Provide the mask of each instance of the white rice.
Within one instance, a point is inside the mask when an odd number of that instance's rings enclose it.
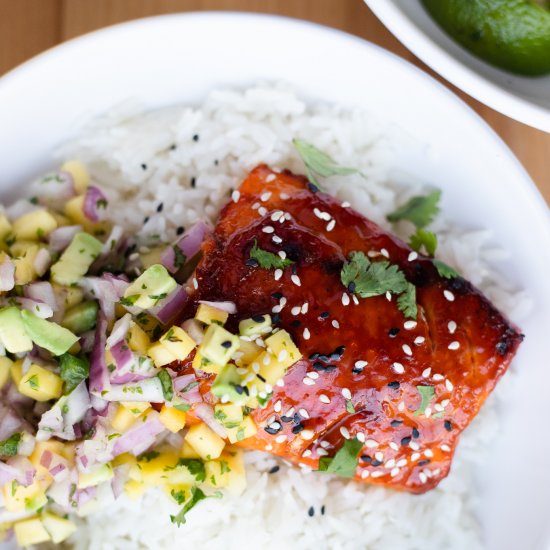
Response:
[[[138,233],[147,242],[172,240],[178,226],[187,227],[205,216],[215,222],[218,211],[248,171],[260,163],[304,173],[303,167],[291,143],[296,136],[314,144],[342,164],[360,169],[361,175],[331,178],[324,182],[326,189],[387,229],[391,229],[384,216],[422,188],[417,181],[405,189],[389,181],[396,149],[411,145],[397,129],[388,127],[366,110],[347,111],[332,105],[309,106],[282,87],[254,87],[245,91],[213,91],[202,105],[170,108],[143,114],[138,106],[124,105],[92,125],[62,151],[63,157],[76,157],[88,164],[93,180],[108,190],[110,216],[118,224]],[[71,542],[77,550],[154,548],[255,549],[261,548],[324,549],[382,548],[386,550],[474,549],[483,548],[480,529],[473,512],[476,489],[472,477],[477,461],[484,460],[481,452],[499,431],[493,398],[462,437],[449,477],[428,494],[416,496],[302,471],[260,453],[247,453],[248,489],[241,498],[207,499],[189,514],[187,523],[178,529],[169,522],[169,515],[177,510],[177,505],[161,491],[151,491],[138,503],[122,497],[87,518]],[[500,258],[501,252],[485,248],[491,234],[485,231],[465,233],[439,219],[433,226],[439,236],[439,256],[462,272],[514,320],[520,319],[529,308],[529,301],[523,293],[514,292],[486,263]],[[276,474],[266,473],[277,463],[282,467]],[[312,518],[307,514],[311,506],[315,512]],[[400,230],[411,233],[405,225]]]

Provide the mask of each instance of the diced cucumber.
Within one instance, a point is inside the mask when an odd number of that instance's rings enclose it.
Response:
[[[75,234],[71,243],[63,253],[60,258],[51,268],[52,280],[56,283],[69,286],[76,283],[85,275],[93,261],[97,258],[101,251],[103,246],[101,242],[92,236],[83,232]]]
[[[98,304],[94,301],[85,301],[67,310],[61,324],[65,328],[76,334],[81,334],[94,328],[97,320]]]

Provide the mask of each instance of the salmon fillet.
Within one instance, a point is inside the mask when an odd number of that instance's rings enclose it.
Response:
[[[196,288],[181,318],[188,318],[195,313],[199,300],[235,302],[238,311],[227,322],[228,329],[236,330],[239,320],[262,314],[272,315],[275,326],[288,331],[304,356],[288,370],[281,385],[276,385],[268,405],[251,413],[260,430],[240,444],[244,447],[268,452],[317,470],[322,457],[333,457],[348,439],[357,438],[362,445],[355,471],[355,479],[418,493],[434,488],[448,473],[460,433],[466,428],[506,370],[523,336],[472,284],[460,277],[442,278],[430,258],[415,254],[405,243],[301,177],[260,166],[250,173],[223,211],[212,236],[203,244],[203,256],[195,272]],[[354,251],[363,251],[373,262],[382,259],[395,264],[416,287],[417,319],[407,319],[397,306],[395,295],[359,298],[341,284],[341,268]],[[253,244],[275,254],[282,250],[295,264],[282,270],[264,269],[249,259]],[[207,401],[212,375],[203,374],[199,378]]]

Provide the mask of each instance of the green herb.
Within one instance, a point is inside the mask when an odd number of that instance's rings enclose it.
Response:
[[[110,373],[114,372],[116,370],[116,366],[113,364],[111,363],[107,365],[107,368]]]
[[[216,412],[215,410],[214,416],[218,421],[222,422],[227,418],[227,414],[222,410],[217,410]]]
[[[295,263],[287,258],[283,259],[278,255],[262,249],[257,246],[257,241],[255,238],[254,244],[250,252],[250,258],[256,260],[261,268],[268,269],[283,269]]]
[[[174,516],[172,515],[170,516],[171,522],[179,526],[186,523],[185,515],[201,501],[209,497],[198,487],[191,487],[191,495],[183,507],[178,514]],[[210,496],[216,498],[221,498],[221,494],[219,491]],[[178,493],[178,497],[180,496]]]
[[[395,294],[405,294],[397,302],[399,309],[408,317],[416,318],[415,287],[407,281],[402,271],[396,266],[385,260],[372,263],[363,252],[355,251],[350,254],[350,261],[344,264],[341,273],[341,281],[346,288],[363,298],[367,298],[384,294],[388,292]]]
[[[146,462],[148,463],[160,456],[160,452],[152,450],[147,452],[143,453],[137,457],[137,460],[141,462]]]
[[[15,480],[13,480],[11,484],[11,496],[15,496],[17,490],[18,484],[19,483]]]
[[[138,294],[134,295],[133,295],[126,297],[124,297],[120,298],[119,303],[124,306],[133,306],[139,298],[141,296]]]
[[[432,420],[433,419],[437,419],[441,418],[445,415],[445,411],[441,411],[431,415]]]
[[[153,300],[155,300],[155,305],[157,305],[159,301],[160,301],[167,297],[167,293],[160,293],[162,294],[154,295],[149,295],[149,298]]]
[[[305,165],[307,175],[309,180],[316,185],[320,187],[317,177],[328,177],[336,175],[348,175],[360,172],[356,168],[343,167],[339,165],[328,155],[321,151],[311,144],[299,139],[294,139],[293,144]]]
[[[60,375],[65,384],[64,390],[65,394],[68,394],[74,390],[81,382],[89,377],[89,362],[84,358],[76,357],[68,353],[66,353],[60,356]]]
[[[199,385],[198,381],[193,381],[187,385],[181,390],[180,391],[182,394],[187,392]]]
[[[107,438],[109,441],[117,437],[119,437],[122,435],[119,433],[114,433],[109,435],[108,436]]]
[[[182,412],[186,412],[190,410],[191,408],[191,406],[190,405],[186,403],[184,403],[180,404],[174,405],[174,408]]]
[[[423,228],[431,223],[439,211],[438,205],[441,195],[441,191],[437,190],[425,196],[417,196],[413,197],[402,206],[392,213],[386,216],[389,222],[396,222],[402,220],[407,220],[413,223],[419,229]]]
[[[423,246],[429,256],[434,256],[437,246],[437,236],[432,232],[428,231],[424,229],[417,229],[416,233],[411,236],[409,243],[411,247],[416,251],[419,252],[422,247]]]
[[[29,198],[29,202],[32,204],[37,205],[38,203],[38,198],[36,196],[32,196],[34,197]]]
[[[34,390],[38,390],[40,386],[37,374],[32,376],[25,382]]]
[[[345,439],[342,447],[341,447],[333,458],[327,457],[322,457],[319,462],[319,470],[345,477],[353,477],[358,463],[358,456],[363,446],[363,444],[356,438],[352,439]]]
[[[204,463],[198,459],[188,459],[182,458],[178,460],[177,466],[179,467],[183,466],[193,475],[198,482],[205,481],[206,477],[206,472]]]
[[[459,277],[461,275],[457,271],[442,261],[434,258],[433,263],[437,270],[440,276],[448,279],[453,278]]]
[[[161,383],[164,397],[166,401],[171,401],[174,395],[172,379],[166,369],[161,369],[157,376]]]
[[[220,471],[221,475],[231,472],[231,469],[228,464],[227,461],[221,460],[220,463]]]
[[[21,441],[22,435],[21,433],[15,433],[6,439],[0,442],[0,456],[14,456],[17,454],[20,441]]]
[[[237,430],[236,437],[237,441],[242,441],[245,437],[244,432],[244,428],[242,427]]]
[[[171,493],[172,498],[176,501],[177,504],[182,505],[185,500],[185,493],[183,490],[177,491],[173,489]]]
[[[178,269],[184,265],[186,261],[186,254],[185,256],[179,247],[179,246],[175,245],[173,246],[174,256],[174,266]]]
[[[273,392],[269,392],[266,396],[265,398],[258,396],[256,398],[260,407],[261,408],[265,408],[265,407],[271,399],[273,395]],[[245,411],[244,413],[245,417],[247,414]]]
[[[100,209],[104,209],[107,207],[108,203],[109,202],[105,199],[100,199],[96,201],[96,208]]]
[[[356,411],[352,402],[353,401],[347,400],[346,403],[346,411],[350,414],[354,414]]]
[[[63,415],[64,415],[68,414],[69,410],[69,407],[67,403],[64,403],[61,408],[61,411]]]
[[[419,408],[414,412],[414,416],[418,416],[425,413],[426,409],[431,401],[435,395],[435,390],[433,386],[424,386],[420,385],[415,387],[419,393],[421,397],[421,402]]]

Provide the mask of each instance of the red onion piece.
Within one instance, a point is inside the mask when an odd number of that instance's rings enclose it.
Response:
[[[185,388],[196,381],[196,378],[194,374],[186,374],[173,378],[173,389],[178,392]]]
[[[206,235],[210,234],[213,229],[203,221],[199,221],[186,232],[176,243],[165,250],[161,258],[162,264],[166,267],[169,272],[173,273],[177,272],[181,265],[176,265],[176,255],[173,247],[178,247],[187,260],[191,258],[198,253],[204,240]]]
[[[58,311],[58,303],[52,285],[46,281],[42,281],[23,286],[24,293],[26,297],[36,301],[46,303],[54,311]]]
[[[89,186],[85,195],[83,207],[83,211],[87,218],[94,222],[102,221],[105,217],[105,213],[108,202],[106,195],[97,186]]]
[[[82,381],[66,398],[64,405],[66,406],[61,408],[67,411],[63,412],[64,422],[67,427],[71,427],[83,420],[86,414],[91,407],[91,403],[90,398],[85,381]]]
[[[76,195],[73,177],[69,172],[61,171],[60,172],[49,174],[31,184],[31,193],[36,195],[40,204],[51,206],[56,206]]]
[[[109,336],[106,340],[106,346],[108,349],[113,347],[117,344],[124,340],[130,328],[131,323],[132,319],[130,314],[126,314],[116,321]]]
[[[57,253],[62,251],[67,248],[76,234],[82,231],[82,226],[78,225],[73,225],[69,226],[63,226],[56,229],[51,232],[48,237],[49,248],[51,252]]]
[[[15,281],[14,277],[15,271],[15,266],[12,260],[6,255],[4,259],[0,265],[0,291],[9,291],[13,289],[15,285]]]
[[[103,312],[105,317],[109,320],[113,319],[115,315],[115,303],[120,300],[129,284],[125,278],[115,276],[109,273],[105,273],[100,277],[86,277],[81,280],[80,285],[85,291],[87,297],[91,299],[95,299],[99,301],[100,308]]]
[[[126,452],[130,452],[136,456],[142,453],[154,443],[157,436],[166,429],[158,417],[158,413],[154,411],[148,414],[145,422],[137,422],[125,433],[121,437],[117,438],[113,448],[113,458]]]
[[[109,374],[105,359],[105,349],[107,322],[104,314],[100,311],[98,314],[94,345],[91,355],[90,370],[90,392],[99,396],[110,387]]]
[[[29,298],[23,298],[19,297],[14,300],[22,307],[20,308],[25,309],[31,312],[38,317],[43,319],[47,319],[53,316],[54,311],[48,304],[41,301],[37,301]]]
[[[184,329],[197,345],[201,344],[204,338],[205,330],[203,326],[198,320],[194,319],[188,319],[181,324],[181,327]]]
[[[215,302],[203,300],[199,300],[199,303],[204,304],[219,310],[226,312],[230,314],[236,314],[237,312],[236,303],[228,301],[223,301]]]
[[[175,290],[170,293],[167,297],[159,301],[156,306],[148,310],[150,314],[159,320],[162,324],[169,324],[180,312],[188,299],[188,295],[181,285],[178,285]]]
[[[24,422],[18,414],[9,406],[2,406],[0,413],[0,441],[3,441],[22,429],[24,425]]]
[[[33,266],[36,272],[39,276],[43,276],[51,265],[51,256],[49,251],[44,248],[40,248],[35,257],[33,262]]]
[[[165,401],[161,383],[157,377],[153,377],[125,384],[111,385],[110,389],[102,396],[105,400],[118,402],[131,400],[132,401],[162,403]]]
[[[205,403],[200,403],[195,407],[194,411],[195,415],[205,423],[209,427],[222,438],[226,438],[227,434],[224,428],[216,419],[214,415],[214,409],[209,405]]]
[[[30,486],[33,482],[36,471],[34,467],[30,461],[26,458],[21,456],[15,456],[7,459],[6,465],[10,467],[15,468],[20,474],[19,478],[15,478],[19,481],[18,482],[25,486]]]
[[[21,199],[8,206],[10,207],[5,208],[5,213],[9,220],[13,220],[26,214],[37,210],[41,209],[39,206],[32,203],[27,199]]]

